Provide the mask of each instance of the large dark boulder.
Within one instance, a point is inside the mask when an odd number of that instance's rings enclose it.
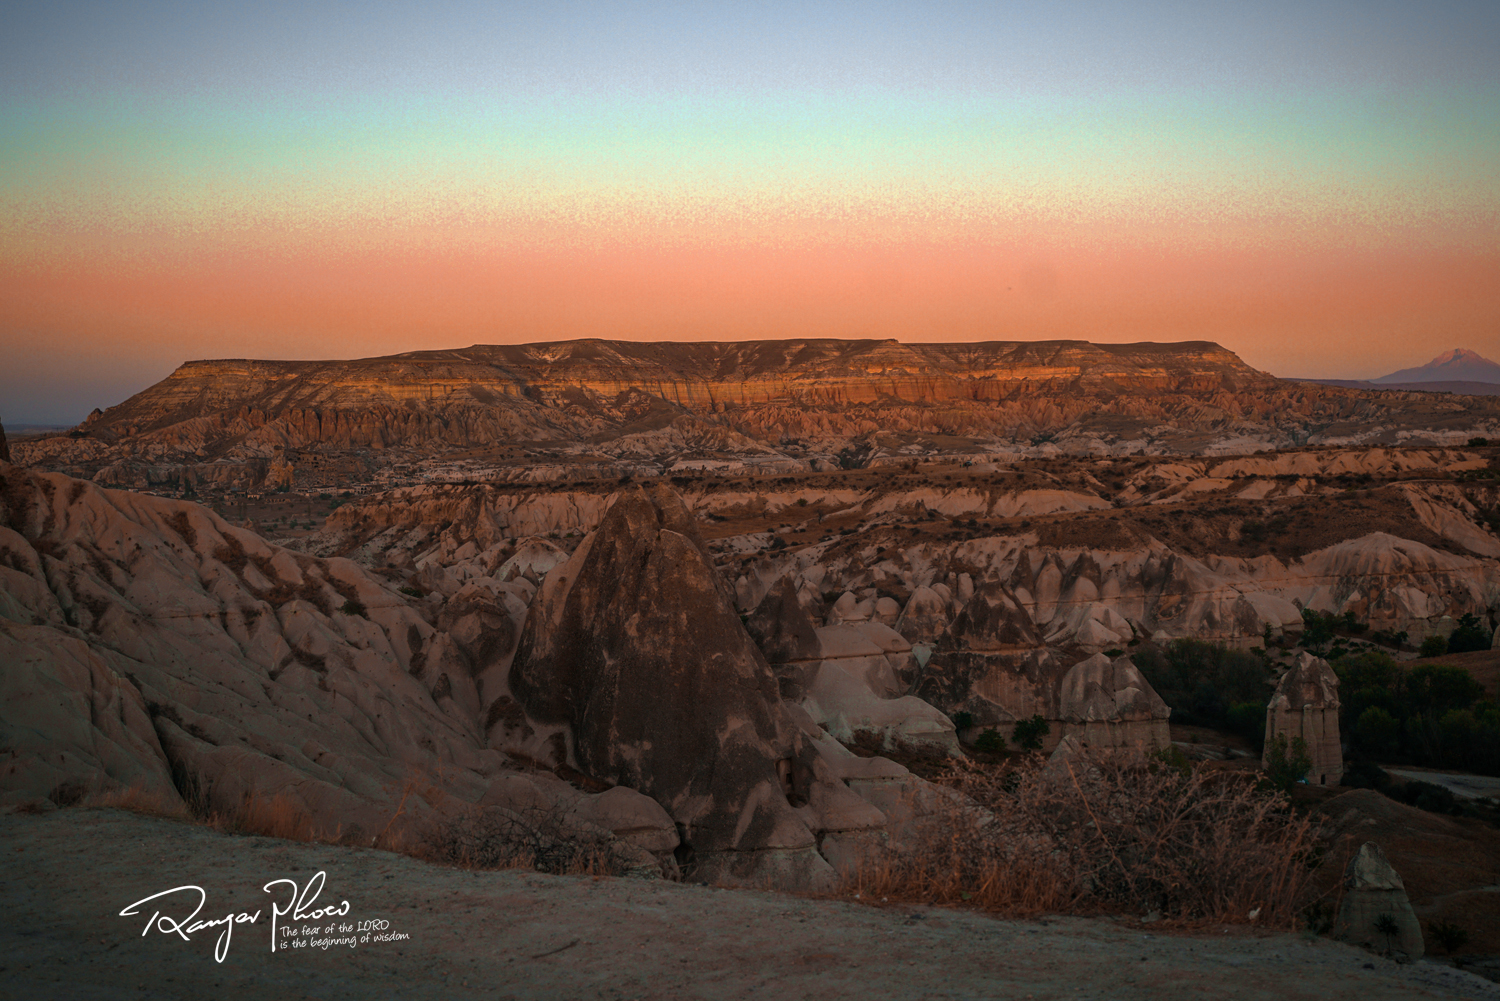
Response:
[[[679,825],[689,874],[708,880],[801,887],[826,884],[833,872],[817,851],[817,834],[882,826],[885,818],[835,779],[794,710],[781,702],[776,677],[742,623],[686,507],[670,489],[631,487],[621,494],[570,560],[549,573],[527,616],[510,673],[510,689],[532,720],[566,728],[570,764],[595,779],[636,789],[661,803]]]

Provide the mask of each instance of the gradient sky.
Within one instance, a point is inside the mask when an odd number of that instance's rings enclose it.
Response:
[[[0,61],[0,421],[69,423],[130,396],[188,359],[210,357],[350,358],[416,349],[587,336],[681,340],[808,336],[974,339],[1216,340],[1275,375],[1366,378],[1424,362],[1452,346],[1500,356],[1500,3],[756,3],[116,3],[10,4]]]

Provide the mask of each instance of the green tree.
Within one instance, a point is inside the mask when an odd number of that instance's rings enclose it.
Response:
[[[1370,706],[1359,716],[1352,733],[1354,743],[1364,753],[1383,760],[1388,760],[1399,751],[1402,728],[1400,721],[1389,712],[1378,706]]]
[[[1266,661],[1255,653],[1191,638],[1173,640],[1164,649],[1146,648],[1132,656],[1133,662],[1167,704],[1173,707],[1173,720],[1223,730],[1236,730],[1229,717],[1230,708],[1238,704],[1253,703],[1264,709],[1274,689],[1272,670]]]
[[[1001,753],[1005,747],[1005,737],[995,729],[989,728],[981,733],[974,743],[975,750],[984,753]]]
[[[1423,640],[1419,649],[1420,657],[1437,657],[1445,655],[1448,651],[1448,640],[1443,636],[1434,634],[1427,637]]]
[[[1312,764],[1305,740],[1299,736],[1288,741],[1286,734],[1275,734],[1268,746],[1265,768],[1268,782],[1275,788],[1283,792],[1290,792],[1293,786],[1304,780]]]
[[[1460,619],[1457,627],[1448,639],[1446,652],[1453,653],[1488,650],[1491,648],[1492,633],[1473,613],[1465,613]]]
[[[1017,721],[1012,733],[1012,739],[1020,749],[1033,751],[1040,750],[1043,745],[1043,740],[1050,732],[1050,727],[1045,718],[1038,714],[1026,720]]]

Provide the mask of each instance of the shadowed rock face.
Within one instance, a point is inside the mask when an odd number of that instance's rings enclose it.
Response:
[[[939,639],[934,654],[914,686],[914,694],[945,711],[965,710],[974,714],[978,723],[1009,722],[1037,714],[1056,719],[1055,668],[1030,615],[1009,588],[997,582],[984,582],[977,589]]]
[[[540,811],[581,838],[621,838],[623,858],[644,873],[659,871],[659,856],[677,845],[675,825],[651,799],[624,788],[588,795],[545,773],[517,774],[499,751],[485,746],[476,688],[507,668],[521,608],[508,583],[468,583],[442,607],[439,631],[400,593],[346,559],[319,560],[282,549],[192,503],[99,488],[88,482],[0,464],[0,777],[0,805],[60,806],[94,795],[131,794],[166,810],[181,810],[191,803],[232,817],[251,796],[306,815],[316,831],[368,838],[382,831],[425,837],[428,826],[469,811]]]
[[[579,768],[596,778],[634,788],[659,801],[678,823],[703,876],[809,886],[832,874],[816,851],[814,834],[829,803],[853,796],[830,776],[814,745],[779,698],[776,677],[738,618],[725,584],[714,570],[688,511],[669,489],[633,487],[622,494],[570,561],[550,573],[530,610],[511,671],[510,688],[532,719],[567,725]],[[884,823],[871,809],[865,827]]]
[[[777,672],[782,696],[796,700],[801,697],[808,681],[802,666],[818,658],[821,650],[814,622],[802,604],[789,576],[784,576],[777,586],[773,587],[746,621],[746,629],[770,663],[781,666]]]
[[[0,461],[10,462],[11,458],[9,449],[3,426],[3,424],[0,424]]]

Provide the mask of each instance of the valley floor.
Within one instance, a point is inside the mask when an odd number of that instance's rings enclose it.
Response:
[[[968,999],[1335,999],[1500,998],[1500,986],[1427,961],[1403,967],[1332,942],[1271,933],[1165,935],[1101,920],[1003,921],[959,911],[860,904],[672,883],[447,869],[391,853],[221,834],[199,826],[114,810],[66,809],[39,815],[0,815],[0,902],[0,996],[19,998],[357,998]],[[160,897],[129,918],[118,913],[136,901],[182,886],[201,886],[208,900],[197,920],[260,912],[256,922],[235,925],[223,964],[214,961],[218,925],[184,938],[144,929],[153,912],[184,923],[199,899],[193,890]],[[298,936],[277,935],[278,951],[271,952],[271,903],[289,898],[290,884],[261,891],[272,880],[289,879],[304,887],[321,871],[328,881],[310,908],[350,904],[345,915],[290,923]],[[327,947],[329,925],[373,923],[370,942]],[[316,924],[307,947],[286,946]]]

